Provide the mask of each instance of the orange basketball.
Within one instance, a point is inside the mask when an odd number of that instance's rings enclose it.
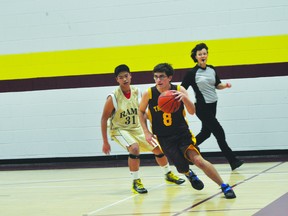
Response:
[[[175,99],[175,95],[173,95],[173,91],[169,90],[168,90],[164,92],[158,97],[158,106],[160,109],[162,111],[166,113],[173,113],[177,111],[180,108],[181,102]]]

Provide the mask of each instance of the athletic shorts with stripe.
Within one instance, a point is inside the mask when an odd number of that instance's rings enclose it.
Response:
[[[127,150],[127,148],[131,145],[137,142],[140,148],[140,152],[152,152],[152,150],[157,146],[152,146],[146,141],[145,136],[142,129],[140,128],[136,128],[132,130],[127,130],[119,129],[111,131],[110,132],[111,137],[113,141],[114,141]]]
[[[196,151],[199,155],[200,153],[197,147],[195,146],[196,140],[192,134],[189,130],[180,134],[168,136],[158,137],[157,138],[164,153],[168,158],[175,166],[178,172],[180,173],[184,173],[189,171],[189,165],[191,161],[188,158],[186,154],[187,150],[190,149]]]

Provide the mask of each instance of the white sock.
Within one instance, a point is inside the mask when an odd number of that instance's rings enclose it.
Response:
[[[133,180],[139,179],[139,171],[130,171],[131,176]]]
[[[168,162],[166,165],[161,167],[163,171],[164,174],[166,174],[171,171],[171,168]]]

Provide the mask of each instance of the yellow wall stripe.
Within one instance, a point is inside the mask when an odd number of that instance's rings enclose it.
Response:
[[[132,71],[149,71],[157,64],[161,62],[168,62],[172,64],[175,69],[188,68],[194,65],[190,57],[190,51],[198,42],[205,42],[209,48],[209,63],[215,66],[223,66],[253,64],[288,62],[288,35],[277,35],[275,36],[269,36],[244,38],[198,41],[158,44],[130,46],[87,49],[34,53],[7,55],[0,55],[0,80],[7,80],[46,77],[69,76],[74,75],[101,74],[110,73],[114,71],[115,66],[124,63],[129,65]]]

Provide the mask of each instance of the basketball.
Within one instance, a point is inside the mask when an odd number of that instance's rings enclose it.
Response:
[[[181,102],[180,102],[177,100],[175,100],[175,95],[173,95],[173,91],[169,90],[168,90],[164,92],[158,97],[158,106],[160,109],[162,111],[166,113],[173,113],[177,111],[180,108]]]

